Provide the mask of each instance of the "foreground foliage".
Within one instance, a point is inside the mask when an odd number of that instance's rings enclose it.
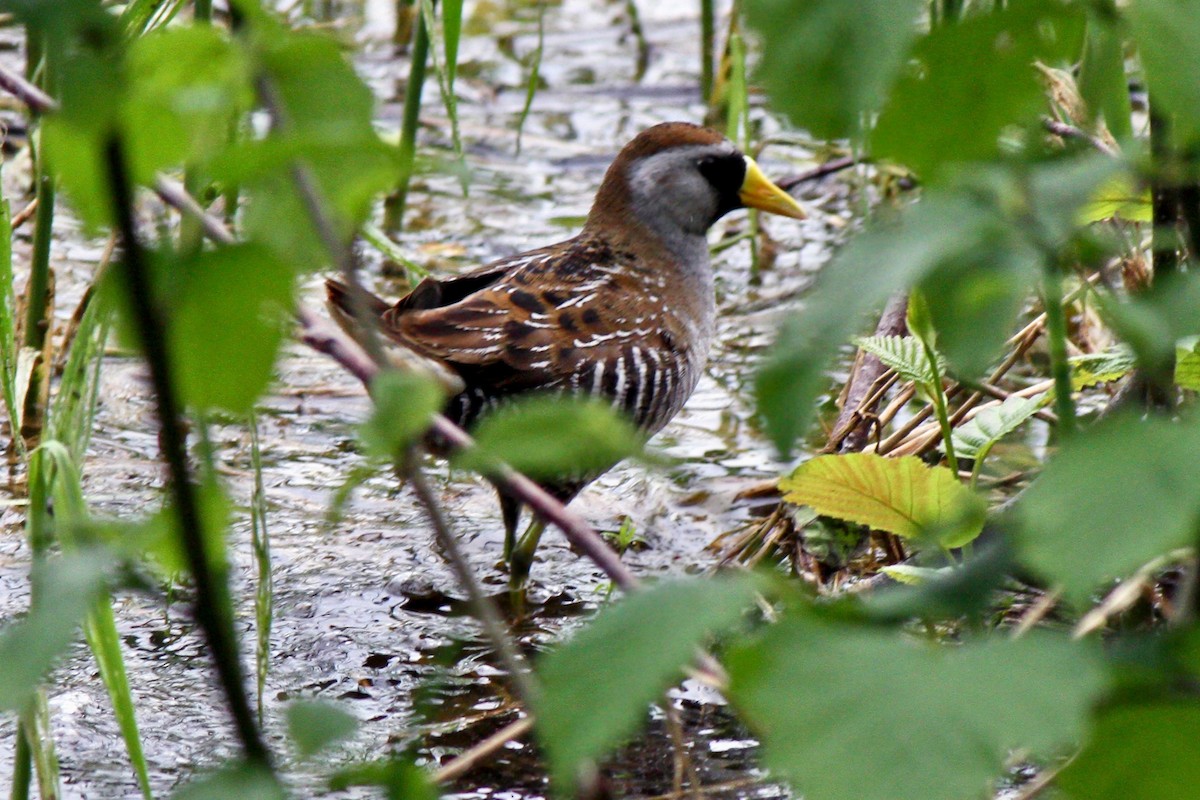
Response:
[[[891,572],[911,583],[853,597],[824,597],[776,573],[665,582],[617,602],[528,673],[516,657],[509,676],[535,716],[555,789],[566,794],[592,779],[591,764],[636,731],[650,705],[686,668],[719,687],[759,738],[771,775],[812,799],[977,797],[1016,763],[1032,763],[1072,798],[1183,797],[1194,791],[1195,762],[1180,744],[1200,717],[1192,686],[1197,678],[1197,521],[1200,517],[1200,423],[1193,412],[1200,289],[1188,264],[1200,241],[1200,33],[1200,2],[974,2],[754,0],[745,19],[762,37],[761,77],[774,107],[796,126],[868,154],[878,171],[920,183],[920,200],[887,202],[826,270],[803,312],[788,319],[756,380],[766,430],[785,453],[807,434],[832,361],[853,341],[890,371],[893,411],[859,410],[889,435],[868,453],[828,454],[805,463],[782,482],[784,516],[798,507],[901,538],[919,556]],[[123,566],[150,558],[165,573],[186,573],[244,758],[182,790],[184,797],[284,797],[285,791],[246,694],[226,577],[230,503],[209,459],[185,451],[184,414],[203,430],[208,414],[249,414],[271,378],[302,273],[348,263],[348,246],[383,191],[402,198],[413,162],[411,137],[392,147],[375,133],[373,98],[330,38],[288,28],[249,0],[233,3],[229,30],[206,24],[152,26],[151,3],[133,2],[119,15],[95,0],[7,0],[41,57],[34,69],[52,100],[39,127],[38,169],[52,210],[55,184],[94,231],[111,230],[122,246],[71,344],[54,406],[45,408],[46,351],[17,332],[10,252],[0,253],[6,297],[0,321],[4,398],[15,450],[28,449],[32,609],[0,634],[0,707],[20,716],[17,773],[52,797],[57,778],[41,681],[81,627],[112,695],[133,765],[151,795],[107,593],[121,586]],[[171,488],[162,511],[137,522],[92,519],[79,488],[100,358],[112,313],[123,338],[147,356]],[[499,416],[458,463],[493,475],[502,459],[541,476],[637,452],[640,443],[604,411],[577,405]],[[201,196],[244,203],[238,240],[202,246],[185,228],[152,241],[136,226],[134,186],[162,188],[161,172],[178,168]],[[380,459],[401,455],[426,427],[439,398],[429,381],[387,373],[372,383],[378,410],[361,429],[365,450]],[[1010,504],[981,485],[994,449],[1038,416],[1048,428],[1042,461]],[[354,720],[332,705],[296,704],[288,719],[297,754],[306,758],[352,733]],[[331,786],[374,785],[396,798],[431,794],[424,774],[401,757],[340,769]],[[461,3],[422,3],[420,29],[445,34],[432,60],[452,118]],[[1184,565],[1178,585],[1135,631],[1109,624],[1165,566]],[[857,339],[890,296],[911,292],[905,331]],[[259,643],[271,618],[267,546],[260,540]],[[1098,388],[1122,378],[1132,385],[1099,421],[1077,410],[1103,404]],[[1129,78],[1149,91],[1149,116],[1131,114]],[[1005,615],[1017,579],[1039,602]],[[1078,627],[1026,633],[1058,603],[1057,620]],[[1121,346],[1102,350],[1086,334],[1093,324]],[[1127,584],[1093,609],[1097,593],[1123,579]],[[1045,354],[1038,364],[1022,362],[1036,341]],[[1153,282],[1136,271],[1153,251]],[[257,130],[247,123],[254,109],[270,119]],[[22,437],[40,413],[46,426]],[[1126,44],[1138,54],[1126,75]]]

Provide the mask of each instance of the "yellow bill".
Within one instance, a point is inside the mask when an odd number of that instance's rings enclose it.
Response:
[[[799,219],[805,219],[807,215],[804,209],[796,200],[766,177],[752,158],[745,156],[746,172],[744,180],[740,188],[739,197],[746,207]]]

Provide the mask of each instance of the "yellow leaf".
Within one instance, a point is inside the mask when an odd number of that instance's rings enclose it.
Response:
[[[1091,201],[1082,206],[1079,212],[1079,224],[1088,224],[1117,217],[1129,221],[1152,222],[1152,203],[1149,188],[1138,189],[1130,175],[1122,173],[1113,176],[1100,185]]]
[[[929,467],[916,457],[888,458],[870,453],[818,456],[803,464],[779,482],[786,501],[812,507],[819,513],[907,537],[935,532],[943,546],[960,546],[978,535],[983,523],[980,500],[945,467]]]

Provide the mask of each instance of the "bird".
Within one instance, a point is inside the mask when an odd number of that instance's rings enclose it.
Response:
[[[350,333],[361,335],[360,313],[370,316],[385,340],[437,370],[451,389],[442,413],[468,431],[482,416],[510,399],[535,393],[563,393],[603,400],[628,417],[647,438],[663,428],[681,409],[699,381],[715,333],[716,303],[707,232],[726,213],[746,207],[799,219],[807,215],[799,203],[765,176],[756,163],[719,132],[686,122],[665,122],[641,131],[622,148],[606,172],[581,232],[565,241],[506,257],[450,278],[426,278],[394,304],[334,280],[327,281],[328,304],[335,319]],[[518,544],[516,538],[521,502],[499,491],[511,587],[523,587],[544,523],[535,517]],[[595,474],[543,485],[558,500],[568,503]]]

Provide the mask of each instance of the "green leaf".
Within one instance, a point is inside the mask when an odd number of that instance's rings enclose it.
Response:
[[[1014,235],[1002,236],[957,259],[942,264],[920,284],[929,306],[930,315],[939,334],[937,347],[958,375],[980,376],[994,360],[1013,331],[1015,321],[1037,277],[1038,253],[1026,242]]]
[[[998,405],[981,409],[972,419],[953,430],[953,445],[958,458],[977,459],[983,456],[1001,439],[1014,431],[1035,414],[1045,404],[1048,395],[1041,395],[1030,398],[1012,395]]]
[[[1177,344],[1175,366],[1175,383],[1182,388],[1194,391],[1200,391],[1200,337],[1193,336],[1186,339]]]
[[[1182,700],[1112,705],[1099,709],[1086,745],[1059,775],[1055,783],[1067,797],[1079,800],[1159,800],[1194,796],[1200,783],[1200,759],[1195,758],[1195,744],[1200,738],[1200,703]]]
[[[122,115],[135,179],[143,183],[151,183],[157,171],[177,164],[204,162],[223,148],[234,120],[251,105],[254,96],[246,57],[217,27],[205,26],[164,28],[135,40],[130,47],[128,73],[129,95]]]
[[[283,338],[292,297],[293,269],[261,246],[243,244],[203,252],[177,262],[178,280],[168,338],[180,390],[187,403],[200,409],[219,408],[235,413],[249,411],[272,377],[275,358]]]
[[[287,795],[269,767],[240,763],[223,767],[216,771],[188,783],[172,795],[172,800],[229,800],[234,797],[240,800],[286,800]]]
[[[354,735],[358,727],[358,721],[355,716],[330,703],[315,701],[298,701],[289,705],[287,712],[288,735],[294,744],[300,757],[306,758],[315,754],[329,746]]]
[[[388,759],[354,766],[338,771],[330,780],[330,788],[334,791],[342,791],[353,786],[376,786],[384,788],[387,800],[436,800],[439,796],[437,790],[430,780],[431,772],[401,759]]]
[[[554,784],[564,789],[574,783],[577,769],[587,760],[598,758],[634,731],[647,709],[680,674],[707,636],[733,626],[753,601],[757,581],[753,576],[743,575],[730,578],[669,581],[635,593],[601,611],[592,624],[582,629],[575,637],[540,660],[538,673],[544,690],[537,706],[537,731],[548,756]]]
[[[1137,44],[1151,97],[1173,115],[1172,133],[1180,145],[1190,145],[1200,140],[1200,0],[1140,0],[1131,4],[1128,15]]]
[[[1200,470],[1200,427],[1193,420],[1171,421],[1118,416],[1106,419],[1072,441],[1047,467],[1039,479],[1024,493],[1017,506],[1017,540],[1022,561],[1053,582],[1062,586],[1068,599],[1080,602],[1104,580],[1128,574],[1156,556],[1193,542],[1200,513],[1200,486],[1195,479]]]
[[[922,0],[871,0],[849,4],[843,0],[755,0],[746,4],[747,22],[762,35],[769,58],[761,59],[758,67],[759,77],[771,96],[775,107],[787,114],[793,123],[820,138],[843,138],[857,135],[865,115],[877,111],[904,61],[910,43],[916,35]]]
[[[847,520],[906,537],[916,537],[936,532],[943,546],[957,547],[975,538],[983,527],[983,503],[946,468],[928,466],[915,456],[890,458],[871,453],[842,454],[813,457],[779,482],[785,500],[794,504],[811,506],[821,514]]]
[[[393,459],[409,444],[429,428],[432,415],[439,411],[445,400],[445,394],[433,377],[403,370],[390,370],[380,374],[372,381],[371,390],[374,406],[370,417],[360,428],[360,435],[366,450],[370,454]]]
[[[1050,754],[1080,737],[1088,705],[1103,687],[1103,676],[1093,647],[1044,636],[972,642],[950,648],[914,641],[895,634],[820,623],[795,615],[768,630],[760,640],[735,648],[726,661],[732,679],[728,695],[763,741],[765,765],[809,800],[953,800],[984,795],[989,781],[999,776],[1013,750]]]
[[[252,240],[265,244],[295,269],[314,269],[326,265],[330,256],[294,183],[293,165],[303,165],[313,178],[315,191],[334,227],[334,233],[347,242],[367,216],[378,193],[392,187],[399,178],[398,150],[382,142],[374,128],[374,97],[330,37],[284,32],[265,13],[253,16],[259,61],[280,105],[280,122],[264,142],[240,142],[212,166],[214,177],[244,184],[251,196],[245,215],[245,230]],[[274,158],[258,165],[257,155],[271,151],[286,158],[282,170]]]
[[[1072,373],[1072,387],[1077,390],[1103,383],[1107,383],[1119,380],[1135,368],[1137,359],[1131,348],[1122,344],[1118,344],[1097,353],[1090,353],[1073,356],[1069,359]]]
[[[1102,120],[1117,141],[1126,142],[1132,139],[1131,105],[1125,68],[1124,44],[1121,32],[1112,22],[1100,19],[1098,14],[1093,14],[1088,20],[1084,53],[1080,67],[1078,83],[1081,95],[1094,121]]]
[[[37,566],[32,581],[41,591],[31,611],[23,620],[5,626],[0,635],[0,709],[17,712],[22,710],[32,697],[38,685],[57,657],[76,638],[80,624],[104,590],[111,559],[106,552],[94,550],[50,558]]]
[[[994,228],[1004,222],[977,192],[929,192],[922,201],[891,225],[877,225],[852,240],[824,270],[806,308],[786,320],[776,343],[757,374],[755,388],[760,411],[764,414],[768,434],[781,452],[787,453],[806,426],[812,412],[812,401],[826,382],[824,371],[836,352],[864,322],[865,313],[882,305],[891,294],[914,284],[939,265],[973,252],[982,242],[991,240]]]
[[[476,447],[457,456],[455,465],[485,472],[497,462],[502,461],[535,479],[587,475],[605,470],[625,458],[641,454],[645,439],[628,420],[607,404],[597,401],[572,397],[540,396],[515,401],[484,417],[475,430]]]
[[[1037,60],[1053,63],[1079,56],[1085,15],[1080,5],[1037,0],[1014,0],[997,12],[977,13],[954,25],[940,26],[914,46],[914,63],[897,83],[880,115],[869,146],[874,156],[902,162],[930,182],[942,176],[950,164],[991,158],[999,152],[1000,135],[1011,126],[1033,123],[1042,106],[1042,90],[1032,63]],[[969,68],[964,68],[964,54],[970,54]]]
[[[854,343],[860,348],[874,355],[887,367],[893,370],[903,379],[927,386],[932,385],[935,379],[934,374],[921,341],[912,336],[872,336],[855,338]]]

